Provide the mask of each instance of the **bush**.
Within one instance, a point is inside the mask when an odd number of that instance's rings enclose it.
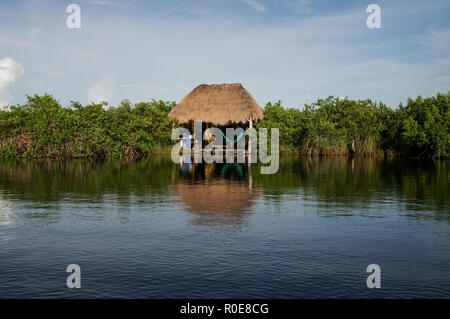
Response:
[[[437,97],[409,99],[406,106],[401,105],[396,109],[392,109],[381,103],[374,103],[369,100],[354,100],[330,97],[305,106],[303,110],[282,107],[280,100],[276,104],[266,103],[264,120],[256,124],[256,128],[280,128],[280,148],[282,152],[315,155],[372,155],[380,153],[397,154],[412,156],[450,157],[450,91],[446,94],[437,94]],[[164,149],[172,144],[168,113],[175,106],[175,102],[152,101],[133,104],[126,99],[117,107],[107,107],[106,103],[83,105],[77,102],[72,102],[70,107],[62,107],[50,94],[27,96],[27,102],[23,105],[12,106],[10,110],[0,111],[0,158],[15,157],[93,158],[132,157],[140,156]]]
[[[265,119],[257,124],[257,128],[264,127],[280,128],[280,150],[288,150],[291,154],[293,149],[305,154],[314,155],[371,155],[383,153],[393,153],[411,156],[450,157],[450,92],[446,94],[439,94],[435,97],[423,99],[419,96],[416,100],[409,99],[407,105],[394,110],[381,103],[374,103],[370,100],[354,100],[330,97],[305,106],[304,110],[284,108],[279,101],[275,104],[268,103],[265,108]]]
[[[171,132],[167,115],[176,103],[171,102],[155,101],[138,103],[133,106],[126,99],[117,107],[106,108],[107,103],[91,104],[84,106],[77,102],[72,102],[71,107],[64,108],[50,95],[46,94],[42,96],[27,96],[27,103],[23,105],[12,106],[10,111],[0,111],[0,157],[43,157],[66,158],[106,158],[128,156],[140,156],[169,145]]]

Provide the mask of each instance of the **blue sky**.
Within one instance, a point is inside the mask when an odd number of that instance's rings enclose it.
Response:
[[[84,103],[91,101],[107,100],[110,105],[117,105],[123,98],[134,102],[158,99],[179,101],[196,86],[203,83],[242,83],[262,106],[269,101],[282,100],[284,105],[291,107],[302,107],[304,103],[331,95],[380,100],[394,107],[409,97],[433,95],[450,90],[450,4],[449,0],[417,1],[413,0],[365,1],[344,0],[338,1],[312,0],[180,0],[116,1],[112,0],[56,1],[42,0],[22,1],[0,1],[0,105],[24,103],[26,94],[52,93],[65,106],[73,99]],[[68,29],[66,8],[71,2],[81,6],[81,29]],[[381,29],[368,29],[366,7],[373,2],[381,7]]]

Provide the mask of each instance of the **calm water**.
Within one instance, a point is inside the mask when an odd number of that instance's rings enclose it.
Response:
[[[181,168],[165,156],[133,162],[120,161],[103,163],[31,161],[0,162],[0,298],[35,297],[216,298],[393,297],[450,297],[450,161],[428,162],[374,159],[328,159],[324,160],[282,159],[277,175],[260,175],[258,166],[223,165],[191,167],[187,165]],[[81,266],[82,288],[74,291],[66,287],[66,266],[73,263]],[[373,263],[381,266],[381,289],[368,289],[366,285],[366,266]]]

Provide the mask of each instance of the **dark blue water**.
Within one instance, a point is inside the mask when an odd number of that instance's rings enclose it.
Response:
[[[186,166],[182,169],[164,156],[132,162],[109,162],[105,163],[28,161],[0,163],[0,298],[101,297],[140,298],[321,298],[450,297],[450,221],[449,162],[426,162],[374,159],[329,159],[325,160],[283,159],[276,175],[260,175],[258,166]],[[66,285],[66,266],[77,263],[81,268],[81,289],[69,289]],[[366,266],[377,263],[381,268],[381,289],[369,289],[366,285]]]

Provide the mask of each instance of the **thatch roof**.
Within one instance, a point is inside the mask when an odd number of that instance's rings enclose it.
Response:
[[[251,117],[253,121],[258,121],[263,119],[264,115],[264,111],[247,90],[238,82],[233,84],[217,84],[207,85],[203,84],[198,86],[191,92],[177,105],[171,111],[168,115],[179,120],[180,123],[187,123],[192,120],[198,120],[220,126],[224,126],[230,123],[246,123]]]

